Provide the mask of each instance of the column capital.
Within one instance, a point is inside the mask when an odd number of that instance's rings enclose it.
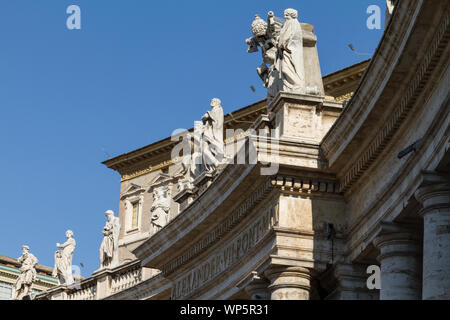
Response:
[[[380,222],[378,233],[372,244],[380,250],[380,254],[377,259],[381,262],[384,258],[395,256],[416,256],[420,255],[421,249],[421,230],[420,230],[414,226],[397,224],[398,223],[384,222]]]
[[[310,282],[310,270],[303,267],[279,266],[270,266],[263,274],[269,279],[271,283],[268,288],[271,290],[271,300],[308,300],[311,287]]]
[[[422,216],[432,209],[446,208],[450,207],[450,176],[445,174],[439,174],[435,172],[422,172],[422,181],[421,185],[415,193],[415,198],[423,205],[424,209],[420,212]]]

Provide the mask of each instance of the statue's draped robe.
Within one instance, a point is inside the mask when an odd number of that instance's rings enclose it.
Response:
[[[15,284],[13,292],[13,299],[20,299],[26,292],[25,288],[31,288],[32,283],[36,280],[36,273],[35,266],[38,262],[38,260],[32,253],[27,253],[19,258],[18,261],[21,265],[20,270],[21,272]]]
[[[279,57],[277,62],[283,84],[283,91],[291,92],[304,93],[306,88],[305,79],[305,75],[303,55],[303,38],[301,25],[297,19],[287,19],[281,31],[278,45],[281,54]]]
[[[211,153],[216,159],[219,163],[221,161],[224,154],[223,137],[223,133],[224,117],[223,110],[221,106],[215,106],[205,114],[204,118],[206,118],[203,135],[204,148],[208,148]],[[204,157],[203,162],[207,169],[208,169],[211,164],[211,161],[208,157]]]
[[[73,254],[76,244],[75,239],[69,238],[61,247],[63,248],[55,252],[55,268],[58,274],[61,274],[65,283],[69,285],[73,283],[72,268],[72,260]]]
[[[35,266],[38,262],[37,258],[36,258],[33,254],[29,253],[19,258],[19,262],[23,264],[21,265],[20,269],[21,273],[18,280],[20,280],[21,284],[31,285],[35,279],[36,277],[36,273]]]
[[[118,244],[120,229],[120,223],[118,218],[115,217],[110,220],[112,221],[107,221],[105,226],[103,230],[104,237],[102,243],[100,247],[100,261],[102,267],[109,267],[117,254]]]
[[[169,197],[164,195],[164,191],[159,191],[152,205],[151,212],[152,210],[152,216],[151,220],[154,230],[153,232],[156,232],[163,228],[168,222],[168,213],[170,209],[170,201]]]

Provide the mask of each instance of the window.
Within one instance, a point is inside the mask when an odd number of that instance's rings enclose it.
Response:
[[[12,298],[12,284],[0,281],[0,300],[11,300]]]
[[[139,202],[134,202],[132,205],[132,213],[131,228],[133,229],[138,228],[138,222],[139,206]]]

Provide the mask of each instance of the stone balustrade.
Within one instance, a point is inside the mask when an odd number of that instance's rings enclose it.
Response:
[[[72,291],[67,292],[67,300],[96,300],[97,284],[97,282],[93,279],[88,279],[88,281],[83,281],[81,284],[81,289]]]
[[[113,294],[122,291],[135,285],[142,281],[142,269],[139,263],[128,267],[115,274],[112,275],[111,292]]]
[[[38,300],[100,300],[124,291],[157,274],[154,269],[142,268],[139,260],[135,260],[113,269],[105,269],[97,270],[91,277],[80,282],[76,281],[74,287],[58,286],[50,289],[42,293],[35,298]]]

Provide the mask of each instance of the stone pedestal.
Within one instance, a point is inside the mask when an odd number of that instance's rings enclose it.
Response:
[[[423,205],[423,210],[419,213],[423,216],[424,222],[423,273],[423,294],[422,296],[424,300],[433,300],[450,299],[450,179],[449,182],[434,182],[428,185],[421,187],[416,193],[416,197]]]
[[[275,266],[276,267],[271,267],[264,273],[271,283],[269,286],[271,300],[309,300],[310,292],[310,272],[307,268],[297,267]]]
[[[418,237],[419,231],[410,231],[390,224],[389,228],[383,228],[381,233],[374,241],[375,246],[379,248],[380,252],[378,259],[381,265],[381,281],[380,300],[421,300],[421,249]]]
[[[96,299],[99,300],[108,296],[111,294],[112,273],[111,269],[105,269],[94,272],[93,275],[97,280],[97,286],[96,291],[97,295]]]
[[[280,92],[268,107],[272,124],[276,132],[275,137],[283,139],[293,139],[305,143],[319,144],[339,115],[342,108],[342,103],[330,100],[326,100],[324,96]]]

